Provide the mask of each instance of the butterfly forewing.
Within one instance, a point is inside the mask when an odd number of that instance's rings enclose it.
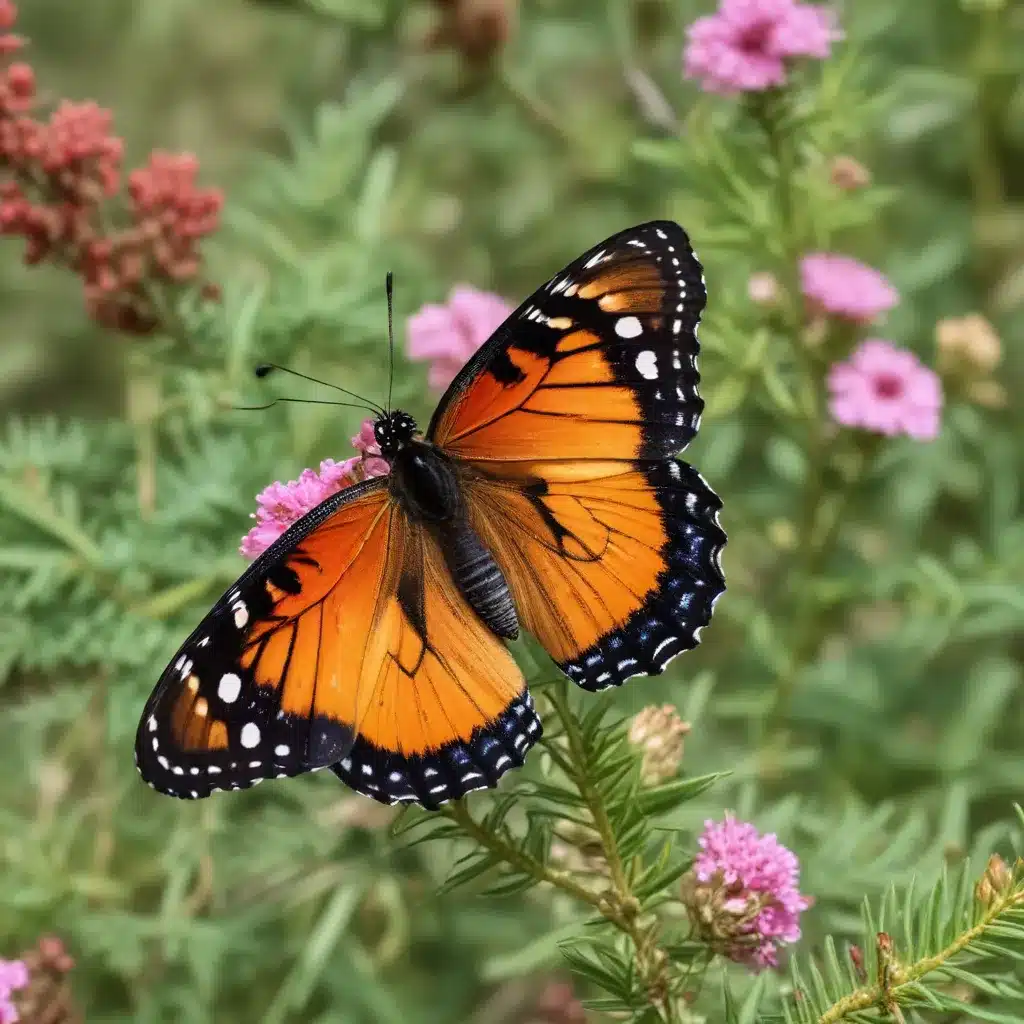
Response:
[[[372,481],[333,497],[300,521],[259,558],[223,596],[167,666],[144,712],[136,742],[136,762],[145,780],[162,792],[185,798],[203,797],[219,789],[245,788],[265,778],[295,775],[336,762],[350,750],[355,740],[356,689],[351,678],[342,683],[341,642],[345,636],[361,651],[369,622],[367,602],[359,600],[359,577],[373,578],[387,551],[383,535],[388,494],[380,481]],[[347,631],[338,630],[338,603],[346,600]]]
[[[407,517],[379,480],[341,493],[310,513],[260,558],[214,608],[167,668],[144,714],[135,745],[139,769],[147,782],[168,795],[197,799],[220,789],[246,788],[267,777],[294,775],[329,766],[354,789],[385,803],[415,801],[430,807],[496,782],[508,768],[520,765],[541,730],[520,672],[504,645],[475,617],[451,581],[436,541]]]
[[[568,463],[560,470],[570,473],[574,461],[594,459],[630,461],[663,458],[683,449],[696,434],[703,405],[698,393],[696,328],[706,299],[702,270],[681,227],[669,222],[656,222],[616,235],[579,258],[521,305],[461,372],[435,411],[427,436],[455,456],[485,464],[556,460]],[[501,472],[517,472],[516,467],[501,467]]]

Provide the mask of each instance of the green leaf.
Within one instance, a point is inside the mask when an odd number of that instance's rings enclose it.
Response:
[[[653,816],[666,813],[698,797],[719,780],[729,776],[731,772],[715,772],[700,776],[680,780],[641,790],[636,801],[637,808],[644,815]]]

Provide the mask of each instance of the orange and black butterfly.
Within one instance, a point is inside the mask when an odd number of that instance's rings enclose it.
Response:
[[[720,500],[695,470],[673,456],[693,439],[701,417],[696,330],[706,297],[702,269],[681,227],[655,221],[617,234],[586,253],[537,291],[503,323],[450,385],[423,436],[403,411],[384,412],[375,422],[375,436],[392,472],[341,491],[304,516],[246,570],[179,649],[146,705],[137,734],[136,759],[143,778],[162,793],[187,799],[327,767],[350,787],[383,803],[414,802],[428,808],[497,782],[541,736],[541,724],[519,668],[504,644],[525,628],[571,680],[592,692],[662,670],[675,656],[695,646],[725,585],[718,558],[726,539],[718,523]]]

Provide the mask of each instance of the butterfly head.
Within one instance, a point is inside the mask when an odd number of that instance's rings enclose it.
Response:
[[[396,410],[378,418],[374,424],[374,437],[379,447],[383,458],[390,459],[412,440],[417,430],[416,421],[408,414],[399,410]]]

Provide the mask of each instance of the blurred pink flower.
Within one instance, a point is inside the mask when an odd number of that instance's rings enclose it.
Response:
[[[19,960],[9,961],[0,959],[0,1024],[15,1024],[19,1019],[19,1014],[10,997],[13,992],[27,986],[29,981],[29,972],[25,963]]]
[[[800,267],[802,291],[807,299],[826,313],[858,322],[869,322],[898,303],[899,294],[885,276],[878,271],[850,257],[827,253],[812,253],[802,259]]]
[[[707,92],[727,94],[765,90],[783,85],[786,80],[786,60],[799,57],[828,58],[833,40],[841,38],[831,11],[821,7],[790,0],[722,0],[716,13],[698,19],[689,27],[684,55],[684,74],[688,78],[701,80],[701,88]]]
[[[431,362],[428,377],[431,388],[442,390],[448,386],[466,362],[512,311],[512,307],[501,297],[493,293],[481,291],[467,285],[458,285],[452,288],[447,305],[427,304],[407,321],[407,353],[412,360]]]
[[[890,436],[902,434],[920,440],[932,440],[938,435],[943,397],[939,378],[935,372],[920,363],[914,354],[879,339],[867,339],[855,350],[849,361],[832,365],[827,382],[831,393],[830,411],[837,423],[849,427],[856,427]]]
[[[723,822],[706,821],[704,830],[699,839],[700,852],[684,885],[684,898],[702,933],[724,955],[755,970],[778,965],[778,946],[795,942],[800,938],[799,916],[812,902],[798,891],[799,865],[796,855],[778,842],[774,834],[761,835],[752,824],[738,822],[728,815]]]

